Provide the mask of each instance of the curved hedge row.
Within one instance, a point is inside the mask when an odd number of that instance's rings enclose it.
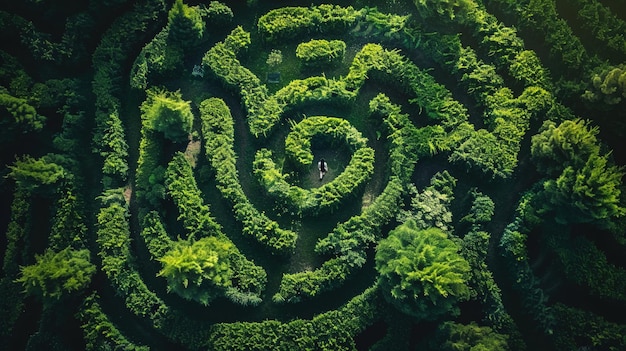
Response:
[[[294,248],[297,236],[295,232],[280,228],[277,222],[270,219],[266,215],[255,208],[244,193],[240,183],[236,166],[236,156],[233,149],[234,141],[234,122],[227,106],[222,99],[212,98],[203,101],[200,106],[200,113],[203,135],[205,142],[205,151],[207,159],[211,162],[211,166],[216,170],[216,176],[217,186],[223,196],[233,204],[235,216],[243,225],[243,233],[251,235],[277,253],[288,252]]]
[[[344,171],[331,181],[319,187],[308,190],[288,183],[287,177],[278,170],[272,159],[272,154],[270,150],[264,149],[257,151],[253,165],[254,172],[269,195],[276,197],[292,212],[308,214],[321,212],[335,209],[351,194],[355,193],[360,186],[372,175],[374,167],[374,150],[367,147],[356,150]]]
[[[313,6],[309,8],[299,7],[283,7],[269,11],[259,18],[258,25],[259,31],[266,40],[272,41],[280,39],[289,39],[304,34],[315,32],[336,32],[347,29],[348,26],[364,18],[365,10],[355,10],[352,6],[344,7],[338,5],[324,4],[323,5]]]
[[[377,320],[378,316],[380,300],[376,286],[366,290],[338,309],[317,315],[310,320],[296,319],[286,323],[273,320],[269,320],[261,322],[242,322],[226,324],[217,324],[211,328],[211,335],[208,345],[211,350],[225,350],[232,351],[275,350],[288,351],[297,350],[352,351],[357,349],[353,338]]]
[[[311,152],[311,142],[313,137],[320,135],[326,139],[330,139],[331,144],[336,143],[338,139],[344,141],[353,152],[366,146],[368,140],[355,128],[346,120],[341,118],[318,116],[305,118],[293,126],[291,131],[287,136],[285,140],[285,152],[297,165],[306,167],[313,163],[313,155]]]
[[[367,140],[347,120],[330,117],[315,116],[306,118],[293,126],[285,141],[285,146],[287,157],[300,168],[312,165],[314,156],[311,152],[311,140],[317,136],[327,139],[332,144],[344,141],[353,152],[352,158],[344,170],[333,180],[319,187],[309,190],[290,184],[287,180],[287,175],[282,174],[272,159],[272,151],[265,149],[257,151],[253,165],[253,170],[268,193],[278,198],[292,212],[301,214],[317,213],[328,209],[333,210],[350,194],[355,192],[373,173],[374,163],[374,150],[366,146]]]

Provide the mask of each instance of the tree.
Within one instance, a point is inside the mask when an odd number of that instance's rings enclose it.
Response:
[[[38,159],[33,158],[28,155],[26,155],[21,158],[16,160],[13,166],[9,166],[10,170],[8,176],[14,179],[19,186],[29,191],[33,191],[37,189],[42,185],[49,185],[54,184],[63,180],[67,177],[67,173],[63,167],[51,161],[50,160],[51,156],[45,156]]]
[[[147,91],[147,97],[141,106],[143,123],[147,128],[158,131],[163,133],[165,137],[173,141],[183,141],[187,139],[193,125],[193,121],[194,117],[191,110],[190,101],[183,101],[181,91],[171,92],[163,89],[155,88]]]
[[[184,4],[182,0],[176,0],[168,14],[168,39],[170,43],[183,47],[188,46],[192,46],[198,43],[202,38],[204,33],[205,25],[199,10]]]
[[[598,127],[591,127],[589,122],[578,119],[574,120],[567,120],[558,125],[551,121],[545,121],[539,133],[531,138],[531,156],[538,170],[550,176],[556,176],[568,167],[579,169],[585,164],[590,156],[599,153],[600,149],[596,136],[598,133]]]
[[[391,231],[388,237],[380,241],[375,256],[376,268],[379,273],[379,285],[382,290],[384,298],[401,311],[418,319],[433,320],[443,315],[451,313],[455,315],[459,313],[456,303],[460,301],[467,300],[470,296],[470,291],[466,283],[469,278],[470,265],[458,252],[459,249],[455,243],[447,237],[446,233],[437,228],[420,229],[413,220],[409,220]]]
[[[626,209],[621,202],[621,180],[624,174],[623,168],[608,163],[607,156],[592,155],[582,167],[578,170],[569,165],[557,179],[552,179],[545,182],[544,187],[548,200],[546,206],[553,209],[557,212],[557,221],[575,223],[607,220],[616,217],[623,217],[626,213]]]
[[[96,267],[90,261],[90,253],[88,249],[74,250],[68,247],[56,253],[49,249],[42,255],[37,255],[35,264],[27,266],[21,267],[21,276],[16,280],[22,284],[26,293],[38,296],[46,303],[52,302],[61,298],[64,293],[69,293],[83,289],[90,283],[92,275],[96,272]]]
[[[216,297],[224,293],[225,289],[232,285],[233,271],[231,267],[230,258],[235,249],[234,245],[228,241],[214,237],[205,237],[193,242],[183,241],[176,242],[171,250],[158,260],[162,263],[162,268],[158,275],[166,278],[168,283],[168,290],[173,291],[188,300],[194,300],[206,305]]]

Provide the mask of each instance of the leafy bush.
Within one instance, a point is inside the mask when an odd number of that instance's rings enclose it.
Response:
[[[97,269],[90,261],[90,253],[88,249],[74,250],[68,247],[58,252],[54,252],[49,249],[42,255],[37,255],[35,264],[27,266],[21,267],[21,275],[18,280],[23,286],[26,293],[35,295],[42,299],[44,303],[48,304],[60,299],[63,295],[84,289],[91,282],[91,278]]]
[[[327,40],[321,39],[319,40],[312,40],[308,42],[299,44],[296,49],[296,57],[302,61],[305,66],[321,66],[341,62],[345,54],[346,46],[345,42],[340,40]]]
[[[141,104],[142,120],[144,127],[155,131],[162,132],[166,138],[176,142],[187,140],[188,136],[191,131],[194,117],[191,111],[190,102],[183,100],[180,91],[172,92],[162,89],[156,88],[148,89],[146,100]]]
[[[452,218],[452,213],[449,207],[454,198],[452,190],[456,184],[456,179],[446,171],[434,175],[431,179],[431,185],[427,187],[420,193],[413,183],[408,186],[408,192],[411,197],[409,208],[401,210],[396,217],[397,222],[404,222],[410,219],[414,221],[419,229],[425,229],[435,227],[450,234],[453,230],[451,226]]]
[[[9,166],[10,171],[7,175],[14,179],[17,185],[30,192],[34,191],[41,188],[45,189],[45,187],[65,180],[70,175],[64,168],[53,161],[52,155],[48,155],[37,159],[27,155],[15,161],[14,165]]]
[[[162,268],[158,275],[166,278],[168,283],[168,290],[176,293],[186,299],[197,301],[204,305],[208,305],[213,299],[221,294],[224,290],[230,286],[233,273],[228,261],[231,251],[235,250],[233,244],[229,241],[219,239],[215,237],[205,237],[191,242],[181,241],[176,241],[171,250],[158,259],[162,264]]]
[[[444,232],[437,228],[421,229],[411,219],[390,231],[388,237],[380,241],[376,250],[376,268],[379,273],[379,284],[385,299],[401,311],[420,320],[433,320],[449,313],[457,316],[460,312],[455,303],[468,299],[471,295],[467,284],[470,268],[468,262],[458,253],[459,249],[454,242],[450,240]]]
[[[24,99],[15,97],[1,91],[0,92],[0,106],[13,117],[13,122],[7,123],[3,118],[2,125],[6,128],[16,128],[26,131],[32,130],[37,131],[42,129],[46,120],[44,116],[38,114],[35,108]]]

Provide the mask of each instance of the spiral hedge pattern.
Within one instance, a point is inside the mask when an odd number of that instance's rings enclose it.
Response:
[[[352,5],[328,4],[199,3],[124,0],[89,4],[86,9],[60,10],[48,2],[12,7],[1,11],[3,33],[20,45],[2,50],[2,147],[17,156],[3,156],[3,192],[7,194],[1,289],[2,332],[9,349],[110,350],[319,350],[490,349],[619,350],[624,348],[626,202],[623,190],[624,156],[618,145],[624,134],[626,26],[618,5],[598,0],[579,0],[564,5],[552,0],[533,1],[487,0],[359,2]],[[67,24],[58,43],[24,15],[24,8],[67,12]],[[320,180],[316,162],[326,158],[330,171]]]

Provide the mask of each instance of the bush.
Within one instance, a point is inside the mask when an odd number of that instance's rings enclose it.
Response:
[[[215,237],[208,237],[190,241],[176,241],[171,249],[158,259],[163,264],[158,276],[166,277],[168,284],[168,291],[173,291],[185,299],[197,301],[204,305],[208,305],[216,297],[224,293],[225,289],[230,287],[233,271],[228,261],[231,254],[235,249],[232,243],[226,240],[221,240]]]
[[[308,42],[299,44],[296,49],[296,57],[302,61],[305,66],[315,67],[337,63],[342,61],[345,53],[346,45],[344,41],[338,40],[332,40],[330,41],[322,39],[323,40],[312,40]]]
[[[182,100],[182,95],[180,91],[172,92],[157,88],[147,90],[147,98],[141,105],[142,121],[145,128],[163,133],[165,137],[175,142],[179,142],[187,140],[192,128],[194,116],[191,111],[190,102]]]
[[[21,275],[18,280],[23,286],[26,293],[38,296],[46,304],[59,300],[63,295],[81,290],[88,286],[91,281],[91,277],[95,273],[96,268],[90,261],[90,253],[88,249],[74,250],[68,247],[58,252],[54,252],[49,249],[42,255],[36,255],[36,264],[27,266],[21,267]]]
[[[466,300],[471,296],[467,283],[469,276],[470,267],[468,263],[458,252],[459,248],[444,232],[436,228],[420,229],[413,220],[408,220],[390,232],[388,237],[380,241],[376,250],[376,268],[380,275],[378,279],[382,293],[386,300],[401,311],[420,320],[434,320],[448,313],[458,315],[460,310],[455,306],[457,302]]]

